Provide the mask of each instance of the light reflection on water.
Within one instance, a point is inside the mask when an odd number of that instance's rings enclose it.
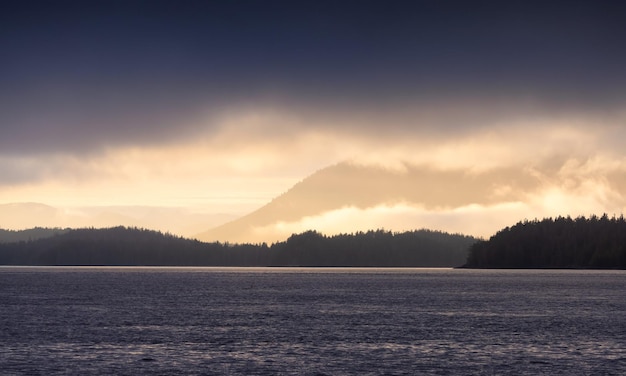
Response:
[[[0,368],[4,374],[207,374],[285,375],[480,374],[596,374],[626,374],[626,271],[507,270],[291,268],[217,268],[1,267],[0,278]]]

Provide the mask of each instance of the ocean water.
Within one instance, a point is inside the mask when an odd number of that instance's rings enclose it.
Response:
[[[141,374],[182,375],[626,375],[626,271],[470,270],[434,269],[146,268],[1,267],[0,272],[0,373],[4,375],[134,375]]]

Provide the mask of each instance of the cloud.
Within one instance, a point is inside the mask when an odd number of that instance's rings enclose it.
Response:
[[[325,112],[312,109],[248,106],[237,108],[233,106],[229,110],[200,117],[181,129],[195,130],[188,137],[144,144],[130,140],[126,143],[112,144],[97,152],[82,154],[71,149],[34,153],[0,154],[0,186],[28,184],[49,181],[83,184],[101,182],[125,184],[132,189],[134,185],[172,186],[171,181],[181,181],[180,186],[202,185],[207,179],[254,180],[283,180],[276,187],[288,188],[286,181],[293,183],[316,170],[340,161],[351,160],[356,163],[373,164],[402,169],[405,164],[426,165],[441,169],[463,169],[476,172],[508,166],[546,168],[546,164],[569,159],[590,160],[595,157],[603,159],[588,169],[606,168],[624,158],[623,138],[626,110],[601,113],[573,112],[569,113],[529,112],[516,116],[513,110],[504,110],[497,116],[475,107],[455,113],[454,107],[438,116],[428,109],[406,108],[393,113],[370,111],[363,114],[346,111]],[[452,118],[460,124],[454,128],[450,123]],[[79,138],[71,142],[79,144],[84,142]]]
[[[63,208],[88,206],[135,205],[194,208],[203,213],[227,213],[243,215],[260,207],[287,190],[307,175],[338,160],[352,158],[355,164],[384,166],[376,185],[344,173],[345,182],[356,186],[341,186],[353,192],[352,198],[358,201],[372,191],[391,183],[399,196],[390,201],[332,209],[302,218],[283,219],[255,227],[251,241],[267,241],[283,239],[285,235],[314,228],[324,232],[349,232],[381,227],[396,231],[424,227],[453,232],[462,232],[485,237],[502,227],[524,218],[562,215],[621,214],[626,208],[626,159],[621,150],[601,147],[621,128],[610,126],[590,127],[565,121],[545,130],[541,124],[529,127],[519,126],[435,142],[431,139],[409,138],[387,140],[368,135],[343,139],[317,131],[317,127],[299,126],[312,131],[280,131],[292,123],[291,114],[255,111],[252,115],[230,117],[220,131],[180,144],[122,147],[86,158],[63,154],[40,157],[2,158],[0,168],[13,173],[1,174],[0,202],[43,202]],[[320,185],[321,193],[328,195],[338,191],[336,187]],[[410,201],[399,201],[398,197],[415,198]],[[262,127],[270,127],[267,135]]]
[[[0,169],[12,173],[0,175],[0,202],[42,202],[57,206],[142,205],[195,207],[207,211],[243,214],[256,208],[272,198],[277,192],[284,191],[295,182],[296,178],[290,175],[266,174],[269,169],[249,170],[243,161],[249,157],[212,149],[202,142],[188,144],[147,147],[126,147],[109,150],[105,153],[83,157],[63,154],[39,156],[4,158],[0,161]],[[256,155],[257,161],[264,158],[260,155]],[[233,158],[240,158],[242,162],[238,162]]]
[[[624,13],[620,2],[583,2],[576,5],[519,3],[450,4],[426,2],[405,2],[389,4],[381,2],[266,2],[258,4],[187,2],[183,5],[159,1],[125,3],[97,2],[90,3],[40,4],[36,13],[28,3],[12,2],[1,14],[3,57],[0,67],[0,122],[2,129],[0,156],[68,154],[83,157],[127,147],[150,147],[185,143],[208,136],[235,146],[244,142],[269,143],[312,135],[338,140],[375,140],[387,145],[407,138],[463,140],[534,119],[596,117],[624,108]],[[258,127],[256,116],[274,118],[277,124]],[[233,141],[224,130],[234,122]]]
[[[619,136],[626,117],[626,107],[599,112],[572,109],[568,112],[545,109],[519,109],[514,106],[499,109],[495,104],[481,103],[456,107],[453,102],[435,109],[418,105],[408,108],[401,106],[384,110],[377,108],[362,111],[338,110],[326,112],[309,108],[251,107],[229,112],[218,119],[219,127],[205,140],[213,149],[249,150],[250,154],[275,155],[275,164],[287,154],[289,160],[318,160],[320,167],[339,161],[350,159],[355,161],[397,165],[398,161],[419,164],[432,164],[449,168],[463,168],[482,169],[514,164],[531,164],[558,156],[588,157],[596,154],[621,155],[623,148],[613,140]]]

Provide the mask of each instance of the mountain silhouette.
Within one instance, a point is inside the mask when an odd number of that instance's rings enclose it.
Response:
[[[403,169],[392,169],[379,166],[367,166],[348,162],[344,162],[319,170],[295,185],[285,193],[273,199],[270,203],[243,217],[196,235],[198,239],[205,241],[262,241],[254,238],[258,229],[278,223],[294,222],[335,210],[346,208],[368,209],[382,205],[409,204],[428,209],[456,208],[474,204],[485,205],[519,201],[527,194],[539,188],[542,182],[541,176],[531,169],[503,168],[479,172],[455,170],[438,170],[425,166],[405,165]]]

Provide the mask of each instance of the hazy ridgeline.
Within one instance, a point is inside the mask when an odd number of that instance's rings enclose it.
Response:
[[[520,222],[513,226],[503,229],[486,241],[479,241],[471,246],[466,267],[477,268],[615,268],[626,269],[626,221],[623,216],[610,218],[606,214],[601,217],[592,216],[588,219],[581,217],[576,218],[562,217]]]
[[[53,228],[49,228],[35,227],[35,228],[23,230],[10,230],[0,229],[0,243],[8,243],[24,241],[30,241],[38,239],[51,237],[55,235],[64,233],[69,231],[69,229]]]
[[[289,237],[286,241],[273,244],[251,244],[205,243],[145,229],[116,227],[105,229],[77,229],[40,239],[0,244],[0,264],[9,265],[155,265],[190,266],[379,266],[397,267],[406,266],[449,267],[462,265],[466,260],[469,246],[478,240],[468,236],[425,230],[397,233],[381,230],[331,236],[325,236],[313,230]]]

